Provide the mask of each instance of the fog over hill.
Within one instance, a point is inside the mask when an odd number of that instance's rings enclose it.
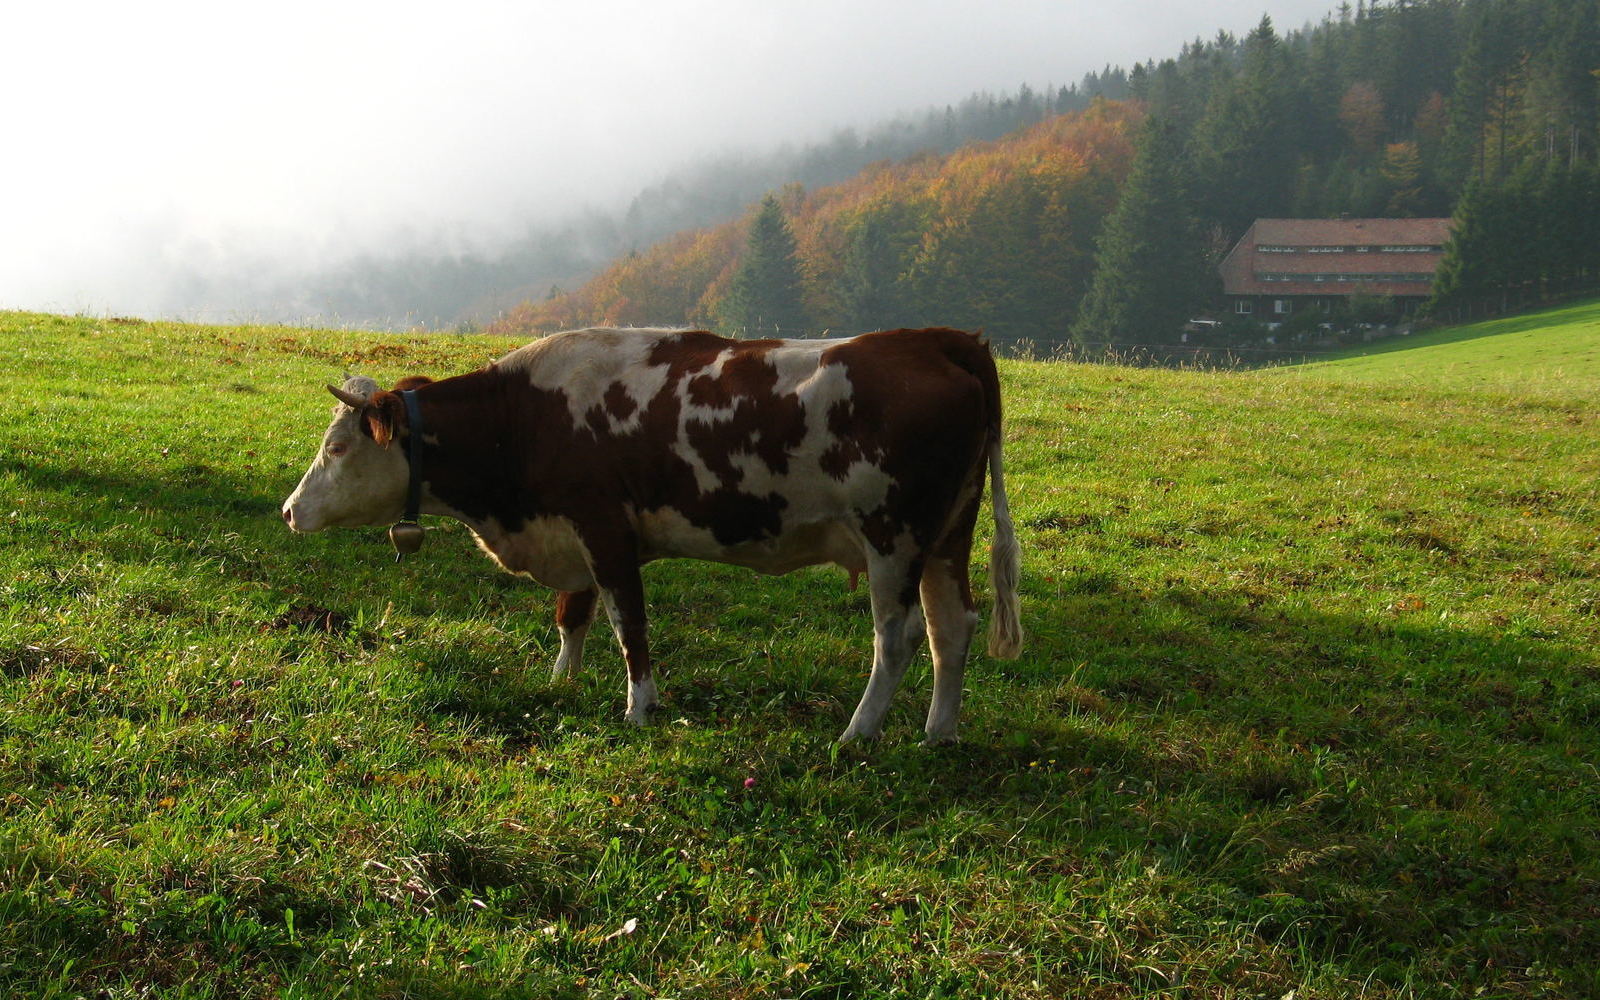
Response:
[[[872,160],[967,140],[1083,97],[1084,73],[1173,54],[1186,40],[1250,28],[1262,7],[1231,0],[1201,8],[1168,0],[1100,9],[1035,0],[738,4],[727,0],[646,5],[618,0],[535,8],[471,0],[443,14],[418,4],[284,2],[262,10],[163,0],[142,8],[29,5],[4,15],[10,37],[30,39],[0,66],[10,151],[0,164],[0,209],[9,237],[0,248],[0,307],[219,319],[449,325],[577,281],[608,259],[684,226],[717,221],[782,182],[832,183]],[[1327,0],[1275,0],[1270,13],[1284,27],[1323,17]]]

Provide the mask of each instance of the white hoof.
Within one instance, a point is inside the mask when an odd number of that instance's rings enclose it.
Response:
[[[840,746],[856,742],[877,742],[881,737],[881,731],[869,732],[850,727],[846,729],[837,741]]]

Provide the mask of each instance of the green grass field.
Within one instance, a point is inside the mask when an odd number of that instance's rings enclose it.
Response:
[[[442,524],[420,555],[396,567],[381,529],[291,537],[276,512],[313,453],[331,403],[321,385],[352,369],[381,378],[467,371],[513,345],[477,337],[362,334],[0,314],[0,996],[56,998],[977,997],[1572,997],[1600,995],[1600,461],[1595,420],[1600,301],[1304,368],[1226,374],[1007,362],[1009,483],[1024,550],[1025,657],[974,663],[960,747],[919,749],[929,669],[914,665],[880,745],[837,752],[832,744],[863,686],[871,640],[866,598],[834,570],[771,579],[702,563],[661,563],[646,570],[665,709],[648,731],[624,725],[621,659],[598,628],[580,682],[551,686],[551,594],[494,571],[459,526]]]
[[[1554,399],[1593,398],[1600,390],[1600,305],[1592,300],[1536,313],[1514,316],[1402,338],[1391,339],[1346,352],[1343,357],[1304,366],[1301,371],[1318,375],[1333,375],[1341,380],[1411,384],[1425,391],[1452,390],[1501,393],[1519,399],[1547,393]]]

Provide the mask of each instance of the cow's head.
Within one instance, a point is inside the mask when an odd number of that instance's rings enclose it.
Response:
[[[327,387],[339,401],[317,456],[282,509],[282,518],[296,532],[315,532],[331,526],[356,526],[389,523],[399,520],[405,507],[409,470],[403,447],[393,445],[397,430],[404,425],[404,406],[396,393],[381,391],[371,378],[350,377],[341,388]]]

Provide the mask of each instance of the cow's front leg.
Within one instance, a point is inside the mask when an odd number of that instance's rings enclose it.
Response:
[[[644,595],[638,564],[632,563],[626,566],[611,568],[611,572],[597,575],[599,595],[617,638],[627,665],[629,679],[626,719],[638,726],[648,722],[650,712],[657,708],[658,700],[648,647]]]
[[[552,679],[559,680],[575,677],[581,668],[585,640],[593,620],[597,594],[594,588],[578,591],[562,591],[557,596],[556,619],[560,641],[560,649],[552,670]]]

